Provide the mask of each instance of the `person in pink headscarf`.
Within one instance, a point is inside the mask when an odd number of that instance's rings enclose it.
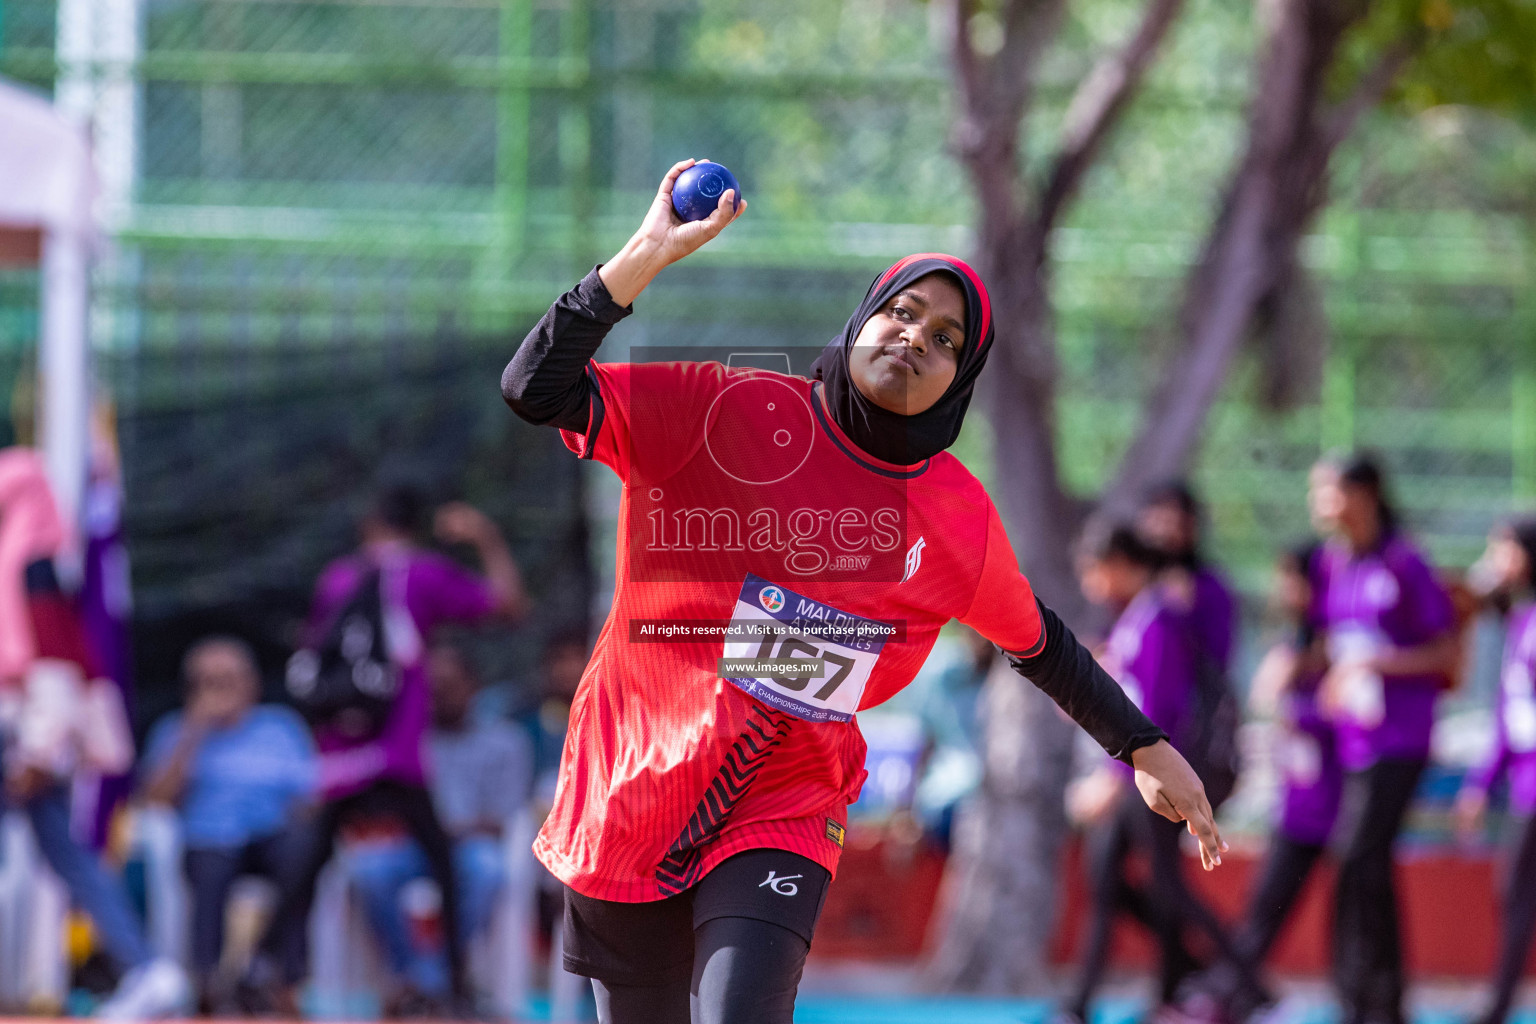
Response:
[[[19,685],[36,655],[36,644],[31,630],[25,579],[26,567],[36,560],[53,557],[62,547],[67,536],[38,454],[29,448],[11,447],[0,450],[0,510],[4,510],[0,526],[0,684]]]
[[[26,813],[43,856],[65,884],[74,902],[91,916],[106,952],[125,973],[115,994],[100,1007],[101,1017],[117,1020],[142,1020],[173,1015],[185,1008],[190,990],[185,973],[173,960],[155,955],[121,885],[107,873],[99,858],[71,835],[68,784],[77,767],[119,773],[130,766],[134,751],[119,693],[101,674],[86,639],[75,603],[59,586],[52,561],[68,540],[68,531],[54,500],[40,458],[31,449],[0,449],[0,700],[0,764],[6,800]]]

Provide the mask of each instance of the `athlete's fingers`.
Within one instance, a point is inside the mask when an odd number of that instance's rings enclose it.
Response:
[[[1226,849],[1226,845],[1221,839],[1208,801],[1202,792],[1194,807],[1189,808],[1185,816],[1189,832],[1196,837],[1199,843],[1203,868],[1208,871],[1221,864],[1221,854]]]
[[[714,211],[707,217],[696,224],[703,241],[715,238],[734,218],[731,205],[735,195],[735,190],[727,189],[720,198]]]
[[[709,220],[713,222],[718,219],[717,233],[734,220],[737,213],[736,202],[736,189],[727,189],[721,196],[717,204],[716,210],[711,213]]]
[[[665,199],[670,203],[671,197],[676,180],[683,171],[699,162],[691,158],[676,163],[672,166],[664,177],[658,191],[658,196]]]

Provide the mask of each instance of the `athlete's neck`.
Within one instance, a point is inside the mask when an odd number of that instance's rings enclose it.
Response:
[[[880,468],[901,472],[910,472],[920,468],[929,460],[925,459],[906,464],[887,461],[871,454],[856,443],[845,428],[838,423],[826,399],[823,385],[819,382],[814,382],[812,388],[815,402],[823,420],[839,442],[848,449],[857,454],[858,459],[863,460]]]

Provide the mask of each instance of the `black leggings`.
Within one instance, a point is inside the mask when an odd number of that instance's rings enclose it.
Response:
[[[791,1024],[799,981],[830,881],[830,873],[814,861],[788,851],[766,848],[742,852],[723,861],[693,886],[660,901],[625,905],[566,892],[566,968],[593,980],[601,1024]]]
[[[1124,910],[1155,934],[1161,951],[1159,994],[1161,1003],[1172,1003],[1181,982],[1199,966],[1183,941],[1186,925],[1193,924],[1210,938],[1224,964],[1229,965],[1240,988],[1261,991],[1251,962],[1241,957],[1214,913],[1190,891],[1184,881],[1180,843],[1185,824],[1168,820],[1147,808],[1134,787],[1122,797],[1111,819],[1089,836],[1088,864],[1093,900],[1093,913],[1077,992],[1066,1008],[1072,1015],[1086,1021],[1090,1002],[1107,966],[1110,939],[1116,912]],[[1131,885],[1124,876],[1125,861],[1133,850],[1142,850],[1149,860],[1150,885],[1144,890]]]
[[[308,922],[319,874],[332,857],[338,830],[351,815],[390,816],[403,824],[425,853],[432,878],[440,888],[443,931],[453,992],[460,997],[467,993],[461,932],[458,926],[458,893],[452,863],[452,844],[438,818],[429,793],[424,787],[381,779],[362,791],[322,805],[302,843],[293,871],[282,880],[276,906],[257,949],[265,959],[284,964],[284,980],[291,984],[301,979],[286,965],[294,962],[290,952],[300,942]]]
[[[692,976],[678,975],[648,987],[593,980],[600,1024],[790,1024],[793,1018],[796,994],[809,946],[800,936],[781,926],[745,917],[721,917],[702,923],[695,931],[695,955]]]
[[[1291,913],[1304,885],[1325,849],[1322,844],[1304,843],[1277,834],[1272,840],[1248,905],[1242,926],[1233,936],[1233,948],[1240,960],[1257,968],[1266,957]],[[1199,988],[1223,1002],[1229,1019],[1242,1021],[1263,1003],[1263,995],[1247,985],[1232,964],[1224,962],[1215,966],[1202,977]]]
[[[1400,930],[1394,879],[1393,848],[1425,764],[1422,760],[1383,760],[1346,777],[1335,839],[1340,856],[1334,905],[1333,952],[1334,978],[1344,1010],[1344,1024],[1361,1024],[1365,1021],[1398,1024],[1405,1020],[1402,1007],[1404,984]]]
[[[1536,814],[1524,818],[1518,825],[1518,836],[1508,868],[1500,954],[1490,1007],[1478,1018],[1479,1024],[1502,1024],[1508,1016],[1516,989],[1522,977],[1536,927]]]

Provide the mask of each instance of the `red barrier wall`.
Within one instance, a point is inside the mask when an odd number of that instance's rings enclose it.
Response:
[[[916,958],[923,952],[943,871],[943,860],[929,851],[881,845],[851,847],[846,851],[817,931],[814,954],[819,958],[893,959]],[[1439,853],[1404,856],[1397,867],[1409,971],[1436,977],[1484,978],[1491,972],[1497,946],[1498,882],[1491,859]],[[1309,882],[1298,910],[1281,937],[1269,965],[1281,973],[1323,975],[1327,970],[1332,870],[1326,862]],[[1192,857],[1185,865],[1191,883],[1225,921],[1237,918],[1258,865],[1255,855],[1232,852],[1216,872],[1204,873]],[[1073,963],[1082,937],[1088,904],[1078,844],[1071,844],[1063,865],[1064,896],[1052,956],[1057,963]],[[1116,930],[1113,948],[1116,963],[1127,968],[1152,964],[1153,945],[1135,926],[1124,922]],[[1530,969],[1536,973],[1535,952]]]

